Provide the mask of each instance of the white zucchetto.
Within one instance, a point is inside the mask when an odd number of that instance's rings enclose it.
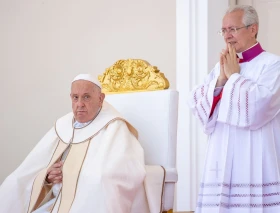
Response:
[[[72,83],[75,81],[80,80],[84,80],[89,81],[93,83],[99,87],[101,88],[100,82],[91,75],[89,74],[80,74],[78,75],[73,79]]]

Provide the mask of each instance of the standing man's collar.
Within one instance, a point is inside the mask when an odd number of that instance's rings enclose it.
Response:
[[[240,53],[237,53],[238,59],[239,57],[241,61],[239,62],[248,62],[250,61],[264,51],[258,41],[257,43],[248,49]]]

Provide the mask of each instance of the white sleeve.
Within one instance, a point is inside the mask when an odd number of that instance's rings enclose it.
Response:
[[[265,69],[259,77],[256,82],[244,77],[238,73],[232,75],[224,86],[222,99],[220,105],[223,110],[220,111],[218,117],[218,121],[234,126],[245,128],[249,128],[251,130],[255,130],[263,126],[270,121],[279,113],[280,107],[280,61],[276,61],[276,62],[266,67]]]
[[[213,102],[213,98],[215,90],[215,87],[219,73],[220,68],[218,63],[213,70],[211,72],[206,78],[203,84],[200,85],[193,89],[189,98],[188,103],[194,115],[200,122],[203,126],[205,134],[210,134],[214,129],[216,123],[217,117],[217,113],[219,106],[220,105],[217,105],[213,114],[210,118],[209,118]]]

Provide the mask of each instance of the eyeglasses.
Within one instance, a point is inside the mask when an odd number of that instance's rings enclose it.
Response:
[[[253,24],[251,24],[246,26],[241,27],[237,28],[239,27],[232,27],[227,30],[228,29],[222,29],[219,31],[218,32],[219,35],[223,36],[227,33],[232,34],[236,34],[238,30],[243,28],[247,28]]]

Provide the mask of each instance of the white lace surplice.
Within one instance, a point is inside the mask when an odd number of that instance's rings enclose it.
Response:
[[[216,107],[213,115],[209,118],[215,86],[220,70],[219,63],[209,75],[204,84],[199,86],[193,90],[190,100],[190,105],[194,114],[202,124],[205,132],[209,135],[208,146],[204,173],[201,184],[196,213],[280,213],[280,113],[280,58],[267,52],[263,52],[251,61],[240,64],[241,70],[240,74],[233,74],[224,87],[222,98]]]

